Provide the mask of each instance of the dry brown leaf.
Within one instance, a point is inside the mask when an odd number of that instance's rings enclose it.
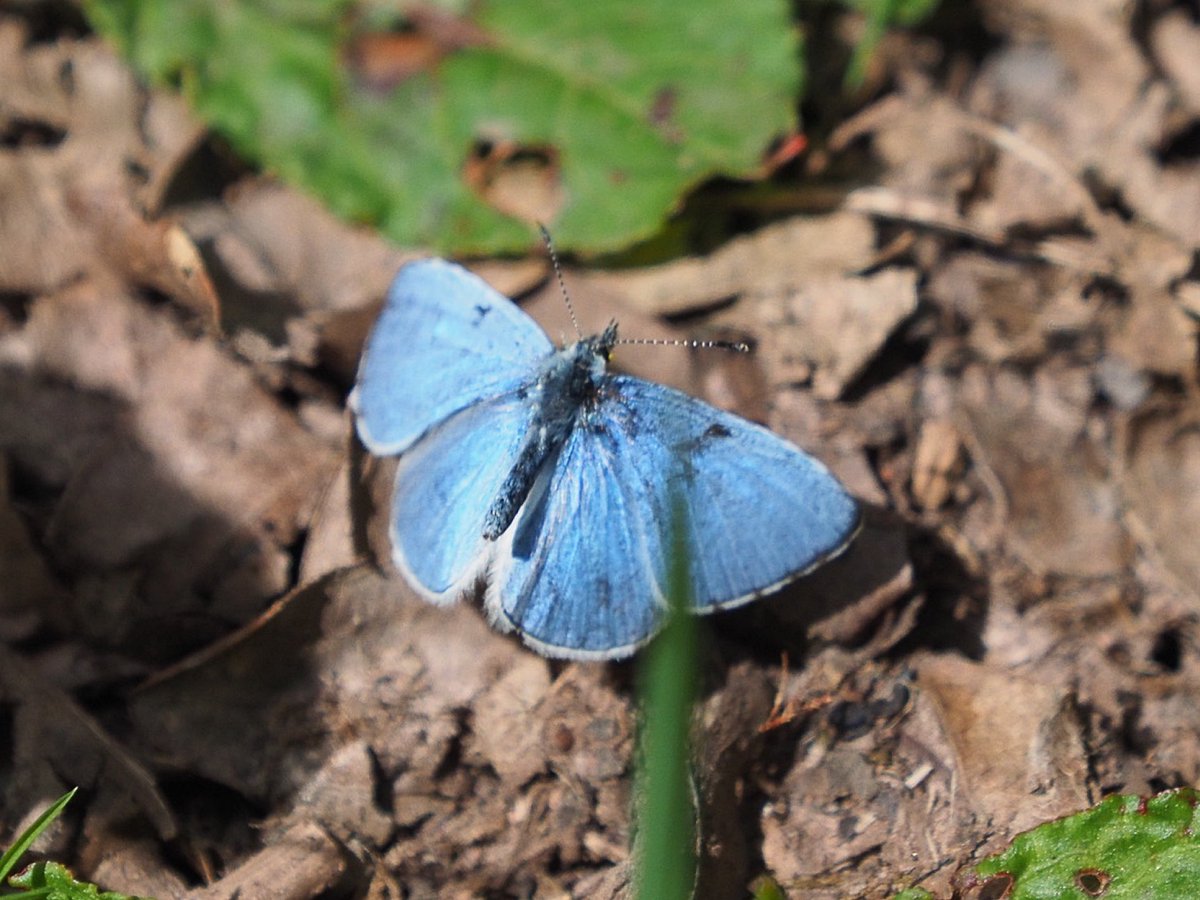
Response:
[[[282,819],[299,825],[315,822],[340,842],[349,845],[361,844],[377,850],[387,845],[395,827],[391,816],[376,803],[380,788],[376,783],[373,757],[370,746],[364,741],[349,741],[333,751],[320,768],[300,789],[291,808]],[[273,823],[277,831],[281,823]]]
[[[1167,565],[1192,591],[1200,593],[1200,556],[1196,554],[1195,539],[1200,533],[1200,418],[1195,409],[1168,409],[1149,412],[1132,424],[1124,494],[1126,501],[1146,528],[1155,548]]]
[[[1200,115],[1200,71],[1194,63],[1200,56],[1200,30],[1194,18],[1183,9],[1169,9],[1156,20],[1149,32],[1149,44],[1157,61],[1163,68],[1176,88],[1183,103],[1193,115]]]
[[[987,816],[997,829],[1011,836],[1048,820],[1087,808],[1092,799],[1088,786],[1088,766],[1081,727],[1073,698],[1054,682],[1035,671],[1025,673],[972,662],[950,655],[927,655],[917,660],[918,684],[932,696],[943,728],[955,750],[954,768],[971,803],[981,816]]]
[[[309,584],[338,569],[351,567],[358,559],[352,516],[351,485],[351,468],[347,460],[330,479],[313,515],[305,540],[297,578],[298,584]]]
[[[839,212],[830,215],[788,219],[732,241],[706,258],[693,258],[629,271],[580,273],[571,279],[576,283],[620,295],[629,306],[648,315],[672,315],[710,307],[743,293],[780,294],[819,276],[853,273],[873,264],[875,256],[874,230],[867,218],[851,213]]]
[[[779,303],[775,297],[753,297],[761,319],[760,326],[770,380],[774,384],[812,381],[814,395],[826,400],[839,398],[881,350],[887,338],[917,309],[916,272],[908,269],[889,269],[864,277],[823,276],[799,285]]]
[[[322,894],[335,886],[347,867],[344,848],[314,824],[301,824],[281,835],[262,850],[212,885],[191,891],[184,895],[189,900],[234,900],[245,897],[269,897],[273,900],[303,900]]]
[[[762,810],[763,856],[769,871],[790,889],[821,900],[855,897],[889,897],[898,878],[934,889],[949,878],[964,841],[977,830],[977,818],[958,787],[951,749],[937,727],[928,700],[918,693],[909,712],[895,724],[880,723],[856,740],[835,743],[821,742],[806,747],[787,771],[772,800]]]
[[[980,154],[977,144],[962,128],[960,114],[952,101],[935,90],[924,77],[906,71],[902,84],[903,92],[885,98],[842,125],[831,138],[831,145],[837,149],[866,134],[871,134],[876,151],[885,164],[883,183],[898,198],[933,203],[943,210],[957,207],[958,195],[970,187],[971,173]]]
[[[21,771],[44,775],[50,771],[69,784],[103,793],[108,802],[134,803],[156,830],[160,840],[169,841],[177,836],[178,827],[170,808],[156,786],[153,776],[136,757],[103,729],[100,724],[65,692],[42,678],[30,661],[5,648],[0,648],[0,688],[7,702],[14,706],[14,765]],[[28,777],[11,785],[12,795],[6,799],[11,803],[21,795],[38,790],[37,778]]]
[[[36,301],[25,328],[4,338],[2,350],[11,358],[37,360],[26,376],[35,392],[38,379],[49,376],[120,401],[106,418],[76,416],[74,400],[51,410],[29,403],[13,410],[14,441],[48,432],[46,443],[78,443],[80,449],[59,474],[64,491],[46,536],[59,562],[89,571],[92,625],[105,641],[141,640],[150,618],[188,610],[236,622],[247,619],[289,586],[288,547],[307,523],[317,488],[333,475],[333,451],[313,438],[258,385],[247,370],[206,340],[186,337],[163,309],[155,312],[129,299],[114,285],[82,281],[65,292]],[[133,565],[140,569],[139,590],[131,593],[125,584]],[[61,396],[51,390],[45,402]],[[170,643],[156,651],[170,653]]]
[[[927,510],[934,510],[942,506],[950,498],[954,483],[961,477],[963,453],[962,439],[953,423],[947,419],[932,418],[923,422],[918,436],[914,456],[911,488],[914,500],[921,507]]]
[[[78,875],[111,891],[136,897],[152,897],[158,900],[178,900],[188,894],[188,885],[184,878],[165,864],[159,842],[149,835],[139,834],[130,835],[129,830],[118,827],[106,827],[85,835],[85,843],[80,849],[80,865]]]
[[[185,233],[169,221],[147,221],[134,204],[138,185],[128,172],[135,164],[151,179],[165,179],[180,160],[172,141],[157,132],[158,142],[142,128],[158,119],[142,115],[166,108],[161,101],[144,110],[144,98],[130,70],[100,41],[30,43],[25,28],[9,18],[0,23],[0,44],[5,62],[0,79],[11,83],[8,115],[60,129],[66,137],[50,147],[31,146],[0,154],[0,196],[5,196],[5,208],[0,217],[0,290],[34,293],[56,290],[86,271],[111,271],[163,292],[214,326],[219,319],[218,300],[199,254]],[[199,132],[193,124],[183,143],[194,143]]]
[[[1007,545],[1033,572],[1094,576],[1114,575],[1130,564],[1132,545],[1120,521],[1121,503],[1105,448],[1087,435],[1086,418],[1093,391],[1090,375],[1084,368],[1061,366],[1044,366],[1030,381],[1006,369],[990,375],[980,368],[965,373],[960,401],[963,418],[959,426],[972,435],[971,455],[998,477],[1007,513]]]
[[[221,204],[200,205],[188,210],[182,221],[198,242],[212,241],[218,264],[227,280],[223,298],[230,307],[230,325],[254,321],[264,297],[275,297],[291,316],[304,312],[357,309],[381,299],[401,263],[412,256],[396,250],[367,229],[347,225],[311,198],[295,190],[255,179],[234,187]]]

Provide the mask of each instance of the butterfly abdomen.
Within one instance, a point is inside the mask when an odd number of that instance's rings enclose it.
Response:
[[[506,531],[515,519],[517,513],[527,498],[535,480],[545,461],[557,445],[543,427],[534,431],[535,437],[524,445],[513,467],[505,479],[485,518],[483,536],[486,540],[493,541]]]

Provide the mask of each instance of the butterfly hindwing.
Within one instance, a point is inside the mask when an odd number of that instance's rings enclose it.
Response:
[[[531,379],[539,362],[554,348],[544,333],[525,313],[475,275],[442,259],[427,259],[406,264],[395,278],[367,345],[350,401],[362,441],[375,455],[390,455],[404,451],[431,426],[474,403],[505,394]]]
[[[520,632],[527,642],[548,655],[581,658],[608,658],[628,655],[658,628],[665,605],[653,575],[657,536],[647,512],[645,491],[629,484],[630,472],[622,467],[629,453],[626,433],[575,428],[560,451],[547,462],[512,527],[498,540],[485,601],[494,621]]]
[[[428,600],[439,603],[452,601],[483,574],[495,545],[483,538],[485,517],[513,466],[531,426],[537,409],[521,391],[468,406],[428,431],[401,458],[396,475],[392,508],[391,535],[394,563]]]

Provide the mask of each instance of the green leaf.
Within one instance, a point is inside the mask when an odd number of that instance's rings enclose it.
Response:
[[[126,895],[114,892],[102,892],[93,884],[77,881],[68,869],[60,864],[52,862],[38,862],[28,867],[9,881],[13,886],[24,889],[24,893],[5,895],[5,900],[26,897],[43,897],[47,900],[132,900]]]
[[[57,818],[78,790],[77,786],[61,796],[36,819],[14,842],[0,858],[0,884],[6,878],[17,862],[53,820]]]
[[[978,864],[970,875],[974,884],[996,880],[996,890],[1010,882],[1008,900],[1102,897],[1109,900],[1165,900],[1195,896],[1200,880],[1200,823],[1197,819],[1197,791],[1187,788],[1163,793],[1147,800],[1131,795],[1110,797],[1090,810],[1042,825],[1015,838],[1007,850]]]
[[[440,63],[418,70],[385,92],[360,83],[345,63],[358,7],[344,0],[172,0],[85,0],[85,8],[96,27],[117,42],[141,70],[160,82],[179,84],[205,118],[245,154],[321,196],[342,215],[379,224],[396,241],[458,251],[490,252],[523,249],[537,232],[489,201],[466,174],[480,141],[542,154],[559,180],[560,209],[550,224],[560,246],[596,250],[613,248],[653,233],[687,187],[714,173],[752,176],[772,138],[794,129],[800,82],[799,43],[785,0],[698,0],[683,7],[672,0],[482,0],[462,7],[471,18],[454,20],[472,40],[443,48]],[[381,16],[368,8],[363,17],[376,28]]]

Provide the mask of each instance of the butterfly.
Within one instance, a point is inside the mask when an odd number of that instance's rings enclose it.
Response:
[[[395,565],[419,594],[436,604],[450,603],[486,579],[484,605],[494,626],[518,632],[527,644],[547,656],[589,659],[619,658],[631,654],[658,632],[668,613],[666,590],[673,552],[684,552],[692,609],[700,613],[739,606],[804,574],[843,550],[858,528],[858,505],[821,463],[768,430],[670,388],[606,370],[617,339],[617,325],[558,349],[536,323],[510,301],[467,270],[439,258],[408,263],[398,272],[370,335],[349,400],[361,442],[376,456],[398,455],[389,532]]]

